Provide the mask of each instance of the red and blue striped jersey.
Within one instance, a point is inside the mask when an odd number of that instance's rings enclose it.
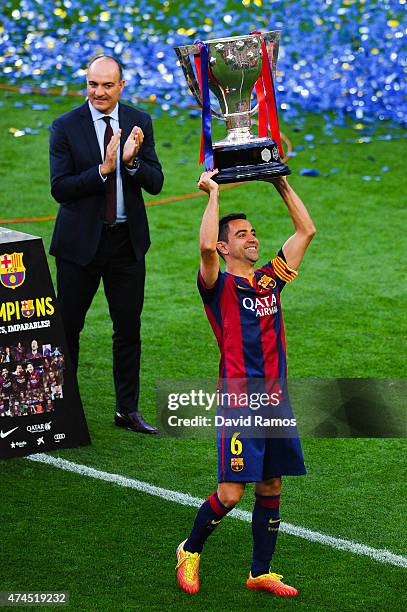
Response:
[[[221,354],[219,370],[219,377],[223,379],[238,378],[244,379],[251,378],[285,379],[287,375],[286,348],[283,319],[280,298],[283,287],[297,276],[297,272],[292,270],[287,264],[281,248],[276,257],[255,271],[252,286],[246,278],[219,271],[215,285],[211,289],[206,288],[200,271],[198,275],[198,288],[203,301],[206,313],[217,340]]]

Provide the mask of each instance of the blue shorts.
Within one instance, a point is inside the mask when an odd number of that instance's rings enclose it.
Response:
[[[272,478],[287,475],[297,476],[306,474],[306,470],[300,441],[295,429],[289,436],[273,437],[271,431],[265,428],[261,431],[248,428],[224,425],[218,428],[217,435],[218,457],[218,482],[258,482]],[[236,412],[236,416],[240,414],[248,414],[246,410]],[[290,405],[287,410],[291,410]]]

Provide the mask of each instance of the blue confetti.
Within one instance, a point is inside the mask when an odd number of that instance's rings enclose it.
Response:
[[[303,168],[299,170],[299,174],[303,176],[308,176],[312,177],[319,176],[319,171],[315,169],[314,169]]]
[[[372,179],[372,177],[368,175],[364,175],[363,177],[362,175],[362,179],[365,181],[371,181]]]
[[[43,104],[32,103],[31,106],[32,110],[40,111],[44,111],[49,109],[49,105]]]
[[[152,95],[159,105],[156,112],[175,112],[196,102],[188,90],[181,67],[177,65],[173,46],[189,44],[198,38],[207,39],[244,34],[251,30],[281,30],[281,48],[276,79],[277,102],[284,120],[296,125],[294,130],[299,131],[306,111],[316,112],[327,125],[325,135],[332,136],[333,125],[344,126],[348,117],[355,122],[365,138],[366,126],[388,121],[397,126],[407,123],[405,60],[404,2],[397,0],[374,2],[332,0],[316,3],[309,0],[240,3],[227,0],[192,0],[188,3],[164,2],[141,0],[134,4],[124,0],[111,0],[107,3],[93,0],[85,5],[82,0],[67,0],[55,3],[44,0],[7,1],[1,15],[0,50],[0,78],[19,87],[26,94],[33,88],[60,88],[62,97],[70,89],[84,85],[84,68],[91,57],[99,53],[117,54],[124,66],[127,97],[148,100]],[[391,134],[382,136],[381,140],[392,140]]]

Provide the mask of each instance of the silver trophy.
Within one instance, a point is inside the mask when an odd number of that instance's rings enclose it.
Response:
[[[226,122],[227,132],[226,138],[213,144],[214,167],[219,169],[219,173],[216,177],[217,183],[227,183],[252,180],[260,180],[290,174],[290,169],[281,160],[276,138],[259,137],[251,133],[252,117],[258,110],[259,103],[251,110],[251,96],[253,88],[261,73],[263,55],[261,35],[256,34],[204,41],[208,48],[208,74],[209,88],[217,98],[221,109],[220,113],[211,108],[212,114]],[[199,84],[191,60],[191,56],[199,56],[201,47],[197,44],[174,47],[190,90],[202,108],[203,103]],[[262,34],[266,46],[272,72],[275,76],[280,32],[274,31]],[[269,103],[275,104],[274,98]]]

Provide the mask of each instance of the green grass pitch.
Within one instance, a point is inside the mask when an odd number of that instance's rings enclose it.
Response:
[[[244,582],[250,566],[251,542],[250,524],[228,518],[207,543],[202,559],[202,585],[200,595],[188,598],[175,584],[175,547],[188,534],[196,509],[22,459],[1,461],[1,505],[0,590],[70,591],[70,610],[130,611],[169,610],[239,610],[297,609],[303,611],[401,611],[406,570],[281,533],[273,568],[301,591],[297,599],[288,601],[245,591]],[[327,142],[301,152],[289,162],[294,174],[290,180],[310,210],[318,231],[301,267],[298,280],[284,291],[283,297],[290,376],[296,378],[373,377],[401,378],[405,376],[405,272],[402,255],[406,250],[406,211],[400,187],[404,178],[404,141],[343,142],[359,136],[351,126],[334,130],[342,144],[332,144],[322,133],[319,116],[309,116],[303,133],[293,131],[293,126],[281,126],[296,147],[308,131]],[[304,478],[285,478],[282,500],[283,521],[403,555],[406,535],[403,522],[405,442],[397,439],[306,439],[302,442],[309,474]],[[202,197],[148,208],[152,245],[147,260],[147,281],[142,333],[143,338],[141,411],[148,420],[155,421],[155,386],[158,378],[215,377],[219,354],[196,289],[199,225],[206,199]],[[81,347],[80,386],[93,446],[59,452],[64,459],[205,498],[216,487],[216,449],[212,440],[151,438],[116,429],[112,423],[114,399],[111,371],[111,326],[103,293],[99,291],[88,316]],[[27,102],[27,96],[1,93],[0,218],[54,215],[57,208],[49,193],[48,162],[48,130],[16,138],[8,130],[46,124],[79,100],[29,96],[33,101],[50,105],[46,112],[14,107],[16,100]],[[195,191],[200,122],[187,117],[183,124],[165,115],[154,120],[157,149],[167,177],[161,198]],[[285,209],[270,185],[252,182],[221,194],[221,211],[244,210],[257,229],[263,261],[276,251],[293,229]],[[42,236],[48,249],[53,222],[13,223],[15,229]],[[312,166],[325,173],[335,166],[340,171],[327,177],[299,177],[298,169]],[[250,485],[240,507],[250,511],[253,497]],[[361,176],[381,174],[381,182],[364,182]]]

